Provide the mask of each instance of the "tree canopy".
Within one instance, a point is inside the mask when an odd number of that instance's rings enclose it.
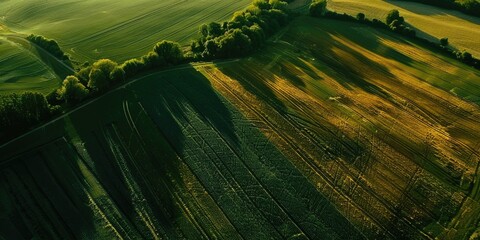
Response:
[[[58,96],[62,99],[68,104],[73,104],[77,103],[85,98],[88,94],[88,89],[81,83],[77,77],[73,76],[68,76],[63,82],[61,87],[58,91]]]

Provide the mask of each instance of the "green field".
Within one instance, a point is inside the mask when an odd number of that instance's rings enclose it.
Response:
[[[95,99],[50,123],[0,147],[0,236],[9,239],[37,238],[58,239],[168,238],[269,239],[420,239],[426,238],[467,239],[480,227],[480,178],[478,174],[480,127],[480,72],[449,58],[434,53],[393,33],[347,22],[301,17],[294,21],[262,50],[246,59],[193,64],[149,74]]]
[[[0,52],[2,53],[0,56],[0,85],[2,86],[0,89],[0,93],[14,91],[33,91],[31,90],[41,91],[45,88],[49,88],[51,89],[57,87],[55,84],[53,86],[47,83],[55,83],[56,76],[49,69],[46,65],[37,58],[34,54],[27,50],[20,44],[10,41],[5,38],[0,38]]]
[[[417,30],[417,35],[432,40],[448,37],[451,45],[459,50],[466,50],[470,52],[475,56],[480,57],[480,28],[480,19],[457,11],[449,10],[435,7],[428,5],[413,2],[409,2],[389,0],[370,0],[366,1],[348,0],[331,0],[328,4],[328,8],[341,13],[345,12],[352,15],[355,15],[360,12],[365,13],[368,18],[376,18],[384,21],[389,10],[398,9],[407,22],[413,25]]]
[[[61,47],[78,61],[93,60],[101,58],[107,58],[118,61],[122,61],[143,55],[157,42],[163,40],[170,40],[177,41],[183,44],[189,44],[189,40],[195,38],[201,24],[216,21],[223,21],[229,19],[233,12],[243,9],[252,1],[248,0],[205,0],[201,1],[169,0],[156,1],[150,0],[129,1],[125,0],[91,0],[87,1],[59,0],[48,1],[27,0],[23,1],[0,1],[0,23],[5,25],[15,32],[41,35],[58,41]]]
[[[45,237],[50,238],[83,238],[87,239],[125,237],[152,239],[157,238],[230,238],[239,239],[294,238],[300,239],[322,237],[332,238],[361,237],[361,235],[335,208],[263,134],[224,98],[214,91],[207,79],[193,68],[189,68],[168,73],[158,73],[107,95],[98,101],[31,135],[42,136],[43,145],[2,167],[1,192],[9,192],[1,200],[3,234],[9,238]],[[95,118],[84,117],[93,111],[98,112]]]

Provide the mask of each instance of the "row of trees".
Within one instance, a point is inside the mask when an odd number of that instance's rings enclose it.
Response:
[[[405,21],[398,10],[392,10],[388,13],[384,22],[380,20],[376,19],[371,20],[366,18],[364,13],[358,13],[356,17],[349,15],[345,13],[341,14],[331,11],[327,11],[326,0],[322,0],[318,1],[314,1],[310,7],[310,15],[316,17],[325,17],[339,20],[356,22],[369,25],[378,28],[386,29],[414,39],[426,45],[442,52],[447,55],[475,68],[480,69],[480,59],[475,58],[468,51],[457,51],[448,47],[448,38],[443,38],[438,41],[440,42],[432,42],[426,39],[422,38],[416,36],[416,32],[405,24]]]
[[[35,35],[31,34],[26,39],[47,51],[55,57],[67,63],[70,63],[70,58],[68,54],[64,53],[55,40],[45,38],[45,37],[39,35]]]
[[[16,94],[0,95],[0,139],[7,139],[16,135],[26,130],[42,121],[46,120],[59,111],[59,107],[55,107],[50,105],[43,94],[39,93],[26,92],[21,94]]]
[[[480,2],[477,0],[464,0],[460,1],[456,0],[398,0],[401,1],[409,1],[422,3],[444,8],[462,11],[462,12],[475,16],[480,17]]]
[[[237,12],[230,21],[219,23],[214,22],[200,26],[201,37],[193,41],[189,48],[184,52],[178,43],[169,41],[162,41],[156,44],[151,51],[141,57],[128,60],[121,64],[108,59],[101,59],[92,64],[84,63],[74,74],[65,78],[60,87],[45,97],[39,93],[27,93],[20,95],[14,94],[0,97],[0,136],[11,137],[46,119],[50,118],[56,111],[60,111],[62,106],[72,106],[95,94],[99,94],[106,91],[115,85],[146,71],[180,64],[188,61],[238,57],[243,56],[260,47],[266,40],[270,36],[277,32],[282,26],[286,25],[289,19],[287,12],[287,1],[275,0],[255,0],[245,11]],[[41,36],[30,35],[27,39],[46,50],[56,57],[63,60],[69,60],[68,56],[61,50],[56,41],[45,38]]]
[[[87,63],[82,66],[74,75],[66,77],[60,88],[50,93],[47,97],[48,102],[53,105],[60,105],[64,103],[68,105],[74,105],[80,102],[91,94],[96,94],[104,92],[115,85],[125,81],[126,79],[134,76],[139,73],[152,69],[175,65],[184,62],[184,54],[179,44],[171,41],[163,41],[156,44],[152,51],[139,58],[127,60],[123,64],[119,64],[109,59],[100,59],[91,65]]]
[[[178,43],[170,41],[162,41],[156,44],[151,51],[141,57],[128,60],[121,64],[108,59],[101,59],[91,65],[85,64],[72,76],[68,76],[63,82],[61,87],[48,95],[47,98],[50,104],[62,104],[75,105],[91,94],[104,92],[114,85],[145,71],[179,64],[187,61],[239,57],[243,56],[258,48],[266,41],[267,37],[272,35],[288,22],[287,2],[276,0],[256,0],[244,11],[235,13],[231,20],[223,23],[214,22],[200,26],[200,38],[193,41],[188,50],[184,52]]]
[[[236,12],[231,20],[226,22],[220,23],[214,22],[202,25],[199,30],[201,35],[199,39],[192,41],[190,46],[190,50],[187,55],[195,60],[200,60],[240,57],[250,53],[254,50],[259,48],[266,40],[270,36],[276,33],[280,28],[288,23],[289,17],[287,10],[288,2],[277,0],[255,0],[245,11]]]

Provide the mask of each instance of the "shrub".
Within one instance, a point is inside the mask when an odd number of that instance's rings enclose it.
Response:
[[[449,43],[448,38],[444,37],[445,38],[441,38],[440,41],[440,45],[445,47],[449,45]]]
[[[132,59],[125,61],[121,66],[121,67],[124,71],[126,75],[126,77],[130,77],[135,75],[136,74],[140,71],[144,69],[145,65],[146,64],[142,61],[138,59]]]
[[[318,1],[313,1],[309,8],[310,15],[316,17],[324,16],[325,15],[327,11],[326,6],[327,8],[327,2],[324,0],[316,0]]]
[[[365,20],[365,14],[363,13],[358,13],[356,18],[358,19],[356,20],[363,21]]]
[[[169,41],[161,41],[154,46],[153,51],[158,54],[159,57],[164,59],[165,63],[174,65],[179,63],[183,61],[183,53],[179,44],[175,42]]]
[[[125,81],[126,77],[125,71],[121,67],[117,66],[115,66],[115,67],[110,73],[110,79],[117,82],[121,82]]]
[[[63,82],[61,87],[58,91],[58,96],[62,99],[68,104],[75,104],[79,102],[85,98],[88,94],[88,89],[86,89],[84,85],[80,82],[78,78],[74,76],[68,76]]]

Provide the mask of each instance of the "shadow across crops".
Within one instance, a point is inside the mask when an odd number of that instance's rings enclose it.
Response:
[[[414,2],[406,2],[390,0],[384,0],[387,2],[398,7],[401,12],[402,9],[407,10],[413,13],[425,16],[446,15],[452,16],[457,18],[471,22],[471,23],[480,24],[480,19],[476,17],[468,15],[457,10],[451,9],[443,9],[439,7],[431,5]]]

